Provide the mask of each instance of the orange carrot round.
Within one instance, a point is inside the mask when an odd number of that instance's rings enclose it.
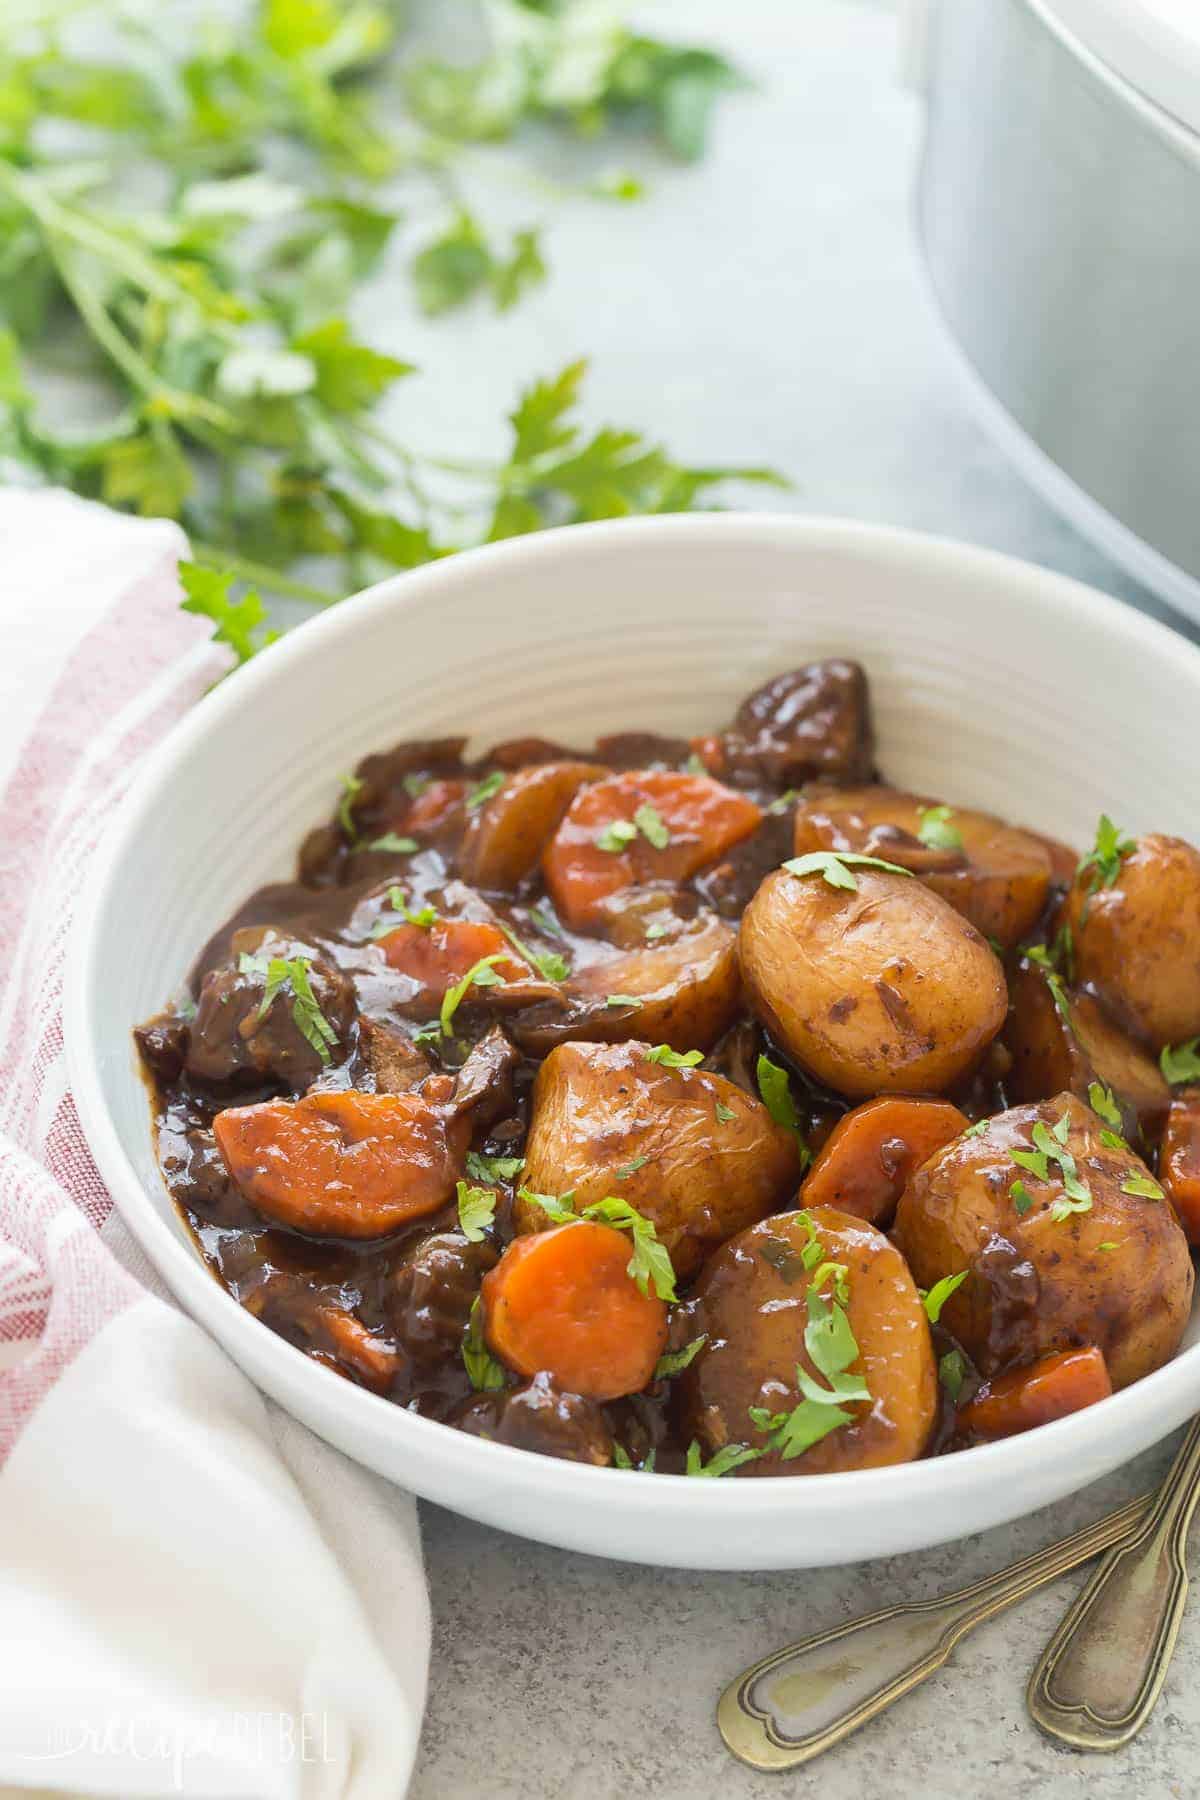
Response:
[[[828,1206],[881,1226],[887,1226],[910,1174],[937,1150],[961,1134],[970,1121],[956,1107],[945,1101],[884,1095],[857,1107],[841,1118],[817,1156],[800,1192],[804,1207]]]
[[[1050,1354],[1027,1367],[1009,1371],[984,1386],[958,1416],[960,1429],[987,1440],[1017,1434],[1075,1412],[1111,1395],[1112,1385],[1102,1352],[1093,1345],[1083,1349]]]
[[[377,1094],[346,1090],[311,1094],[296,1102],[274,1101],[218,1112],[212,1124],[216,1141],[233,1181],[251,1204],[268,1219],[303,1232],[360,1239],[383,1235],[414,1219],[434,1213],[450,1196],[461,1170],[447,1140],[445,1116],[421,1093]]]
[[[481,1283],[485,1338],[495,1355],[525,1378],[546,1371],[561,1389],[603,1401],[640,1391],[649,1381],[667,1338],[667,1308],[655,1293],[643,1294],[628,1272],[631,1248],[628,1236],[604,1224],[582,1220],[516,1239]]]
[[[559,915],[576,928],[594,920],[607,897],[638,882],[683,881],[752,832],[763,818],[760,808],[750,799],[707,776],[658,771],[622,773],[585,787],[577,794],[542,859],[546,882]]]
[[[1159,1172],[1160,1180],[1190,1243],[1194,1245],[1200,1244],[1200,1088],[1190,1088],[1172,1098],[1160,1149]]]
[[[479,962],[493,955],[504,959],[494,965],[496,974],[505,982],[529,980],[533,972],[516,954],[499,929],[491,923],[443,919],[426,928],[403,922],[378,940],[389,965],[419,983],[432,1000],[439,1000]]]

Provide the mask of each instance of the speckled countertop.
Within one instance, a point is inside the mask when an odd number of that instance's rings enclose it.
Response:
[[[922,286],[909,224],[920,106],[897,82],[896,22],[891,7],[844,0],[692,0],[642,10],[672,32],[727,44],[762,86],[726,104],[712,156],[698,171],[663,171],[643,206],[555,208],[552,284],[510,317],[431,326],[379,312],[372,331],[437,372],[437,414],[422,414],[417,382],[400,396],[411,438],[458,448],[491,435],[520,375],[545,372],[586,351],[593,359],[589,401],[597,417],[643,423],[691,461],[774,462],[797,482],[791,505],[951,533],[1036,560],[1170,616],[1041,504],[989,444],[967,410]],[[1137,1744],[1116,1758],[1081,1758],[1043,1743],[1024,1715],[1023,1683],[1078,1579],[1070,1576],[969,1638],[943,1673],[859,1736],[798,1776],[756,1776],[727,1757],[712,1722],[717,1692],[744,1665],[789,1640],[896,1599],[924,1597],[977,1577],[1086,1522],[1155,1481],[1171,1454],[1166,1444],[1100,1485],[1018,1525],[923,1554],[839,1570],[761,1575],[708,1575],[637,1568],[537,1547],[425,1505],[422,1511],[435,1621],[429,1707],[413,1794],[420,1800],[628,1796],[777,1796],[792,1789],[838,1800],[878,1795],[1090,1796],[1092,1800],[1195,1795],[1200,1702],[1200,1602],[1192,1608],[1159,1710]],[[528,216],[527,196],[513,197],[514,217]]]

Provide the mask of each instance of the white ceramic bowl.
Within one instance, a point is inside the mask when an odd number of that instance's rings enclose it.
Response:
[[[129,1030],[175,990],[199,946],[246,892],[289,871],[303,830],[329,812],[338,776],[364,753],[402,737],[470,730],[477,743],[530,731],[585,744],[594,733],[636,726],[686,733],[720,725],[752,686],[808,658],[840,653],[861,659],[871,678],[882,769],[899,783],[978,805],[1083,845],[1103,807],[1129,830],[1155,827],[1200,839],[1200,794],[1189,780],[1200,704],[1200,651],[1137,612],[1041,569],[953,543],[851,523],[749,515],[683,517],[587,526],[504,543],[390,580],[306,626],[205,699],[152,757],[108,842],[81,912],[69,978],[67,1027],[74,1091],[93,1153],[126,1220],[180,1300],[264,1390],[335,1445],[400,1484],[482,1521],[559,1545],[632,1560],[695,1567],[759,1569],[844,1562],[912,1549],[977,1531],[1040,1507],[1100,1476],[1183,1421],[1200,1401],[1200,1358],[1195,1328],[1177,1360],[1115,1398],[1027,1435],[942,1459],[853,1474],[713,1481],[592,1469],[490,1444],[404,1412],[312,1362],[250,1316],[206,1272],[161,1185]]]

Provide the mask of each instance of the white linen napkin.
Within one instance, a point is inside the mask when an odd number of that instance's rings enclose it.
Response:
[[[0,489],[0,1785],[5,1793],[283,1800],[390,1800],[405,1793],[416,1749],[428,1672],[429,1614],[414,1501],[326,1446],[262,1396],[197,1325],[176,1310],[116,1216],[85,1146],[66,1081],[61,1034],[62,963],[74,894],[87,877],[87,860],[139,759],[219,671],[199,624],[178,613],[175,562],[186,546],[173,525],[127,519],[63,494]]]

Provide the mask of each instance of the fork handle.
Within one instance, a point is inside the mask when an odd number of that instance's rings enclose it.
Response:
[[[781,1649],[746,1670],[726,1688],[717,1705],[718,1728],[731,1754],[754,1768],[775,1771],[802,1765],[833,1746],[934,1673],[968,1631],[1049,1581],[1122,1540],[1144,1520],[1152,1501],[1145,1495],[1082,1530],[992,1576],[941,1599],[891,1607]]]
[[[1030,1679],[1026,1703],[1034,1721],[1042,1732],[1077,1749],[1112,1752],[1130,1741],[1143,1726],[1160,1696],[1180,1626],[1187,1597],[1186,1539],[1200,1493],[1200,1417],[1191,1426],[1143,1524],[1128,1541],[1112,1548],[1081,1590],[1047,1646]]]

